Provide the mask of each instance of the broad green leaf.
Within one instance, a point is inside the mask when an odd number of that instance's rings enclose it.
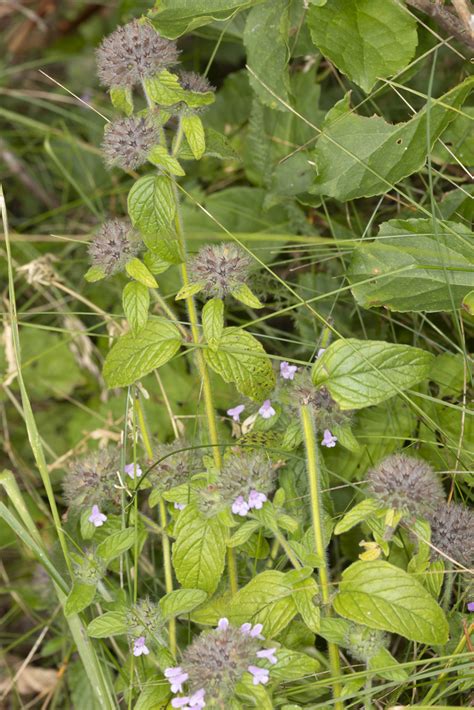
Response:
[[[403,570],[384,561],[365,562],[357,561],[343,572],[338,593],[334,601],[334,607],[337,613],[346,618],[376,629],[380,629],[396,633],[410,640],[428,644],[444,644],[448,638],[448,626],[444,613],[428,591],[415,579]]]
[[[331,109],[327,115],[314,154],[317,176],[310,192],[319,195],[327,195],[343,201],[385,193],[400,181],[423,167],[427,153],[427,122],[429,119],[430,148],[434,144],[446,127],[454,118],[474,85],[474,78],[466,80],[438,99],[434,99],[408,122],[392,125],[379,116],[366,117],[358,115],[350,109],[348,95]]]
[[[407,680],[408,676],[407,672],[398,662],[387,649],[383,648],[368,660],[368,669],[376,672],[378,676],[387,680],[391,680],[397,682],[403,682]]]
[[[299,652],[280,647],[275,654],[277,658],[277,663],[271,666],[270,677],[278,681],[291,681],[313,675],[319,670],[320,666],[319,661],[304,653]]]
[[[173,175],[180,176],[185,175],[185,172],[176,158],[170,155],[165,147],[161,145],[155,145],[148,156],[148,160],[155,165],[161,168]]]
[[[215,101],[214,91],[200,92],[195,92],[184,89],[181,85],[177,76],[169,71],[165,70],[159,74],[145,79],[144,84],[145,89],[150,100],[159,105],[170,106],[182,102],[186,103],[190,107],[197,108],[209,105]]]
[[[227,547],[236,547],[245,544],[260,526],[260,522],[258,521],[249,520],[243,523],[233,534],[226,542]]]
[[[208,595],[205,591],[198,589],[181,589],[170,592],[160,599],[160,605],[163,616],[167,619],[183,614],[186,614],[202,604],[207,599]]]
[[[121,87],[117,86],[110,89],[110,96],[112,104],[115,108],[130,116],[133,112],[134,107],[133,103],[132,90],[128,87]]]
[[[351,338],[345,340],[341,339],[333,343],[315,363],[312,370],[312,381],[317,386],[325,386],[342,409],[358,409],[379,403],[416,384],[427,377],[433,359],[433,355],[421,349],[406,345],[393,344],[383,341],[359,340]]]
[[[146,175],[135,182],[128,195],[128,212],[133,225],[139,229],[143,234],[150,234],[169,227],[176,213],[176,202],[171,179],[163,175]]]
[[[202,291],[203,287],[203,282],[197,282],[195,283],[189,283],[182,287],[178,292],[174,300],[183,300],[189,298]]]
[[[337,68],[360,86],[366,93],[370,91],[378,79],[389,77],[403,69],[413,58],[418,43],[416,18],[411,15],[394,0],[350,0],[333,0],[322,7],[311,7],[307,14],[307,21],[313,41],[320,51],[335,64]]]
[[[66,600],[64,608],[65,615],[68,616],[79,613],[89,606],[92,602],[95,596],[96,590],[96,586],[76,581],[74,582],[71,590]]]
[[[181,120],[183,131],[186,137],[186,139],[195,159],[198,160],[202,157],[205,151],[205,136],[202,122],[199,116],[195,115],[188,116],[183,116]]]
[[[139,259],[135,257],[128,262],[125,267],[128,275],[140,283],[149,288],[157,288],[158,285],[155,279],[146,266]]]
[[[104,279],[106,275],[103,269],[99,266],[91,266],[85,274],[83,279],[91,283]]]
[[[242,283],[232,291],[232,296],[241,302],[250,307],[256,309],[263,308],[263,304],[259,300],[246,284]]]
[[[206,349],[203,353],[209,366],[227,382],[234,382],[239,392],[257,401],[262,401],[275,385],[275,377],[271,363],[259,341],[249,333],[236,327],[224,328],[217,350]]]
[[[144,235],[144,241],[147,247],[157,255],[162,260],[170,264],[180,264],[185,260],[181,243],[177,240],[164,235],[160,232],[156,232],[151,235]]]
[[[258,710],[274,710],[274,706],[268,692],[262,684],[255,685],[253,682],[253,678],[249,672],[245,672],[235,689],[235,692],[239,699],[245,700],[244,708],[258,708]]]
[[[224,327],[224,305],[222,300],[218,298],[213,298],[204,305],[202,312],[202,323],[204,335],[205,338],[210,347],[217,347],[219,341],[222,335]]]
[[[288,92],[289,86],[288,63],[289,57],[288,41],[289,23],[289,3],[285,0],[271,0],[255,7],[248,13],[243,38],[244,43],[247,53],[247,64],[270,90],[286,102],[290,101]],[[281,103],[254,77],[250,74],[250,82],[253,89],[262,102],[274,109],[285,110]]]
[[[157,275],[163,273],[168,270],[170,266],[169,262],[162,259],[156,252],[151,250],[147,250],[143,256],[143,260],[146,266],[153,275]]]
[[[320,609],[316,605],[314,600],[318,590],[318,586],[313,578],[309,578],[297,584],[293,597],[297,609],[307,627],[314,633],[319,633],[320,627]]]
[[[380,509],[379,503],[375,499],[367,498],[357,504],[347,513],[343,517],[336,525],[334,529],[334,534],[339,535],[346,532],[365,520]]]
[[[228,610],[228,616],[231,622],[237,625],[247,622],[256,623],[262,623],[264,628],[263,634],[269,638],[273,638],[288,625],[297,613],[297,609],[293,597],[294,591],[294,585],[288,581],[285,574],[277,571],[269,570],[259,574],[243,587],[232,597]]]
[[[221,160],[241,160],[239,155],[225,136],[217,131],[209,127],[205,127],[205,142],[206,148],[205,155],[215,157]]]
[[[111,349],[106,358],[103,371],[104,377],[109,388],[115,387],[128,386],[153,370],[162,366],[176,354],[182,342],[180,334],[176,326],[163,317],[154,317],[148,321],[147,325],[141,330],[138,336],[128,333],[120,337],[116,344]]]
[[[127,633],[128,628],[124,612],[114,611],[109,611],[94,619],[88,625],[87,630],[90,637],[95,638],[106,638]]]
[[[134,710],[163,710],[168,707],[171,693],[169,681],[164,677],[154,674],[152,678],[143,689],[134,705]]]
[[[107,564],[124,553],[132,547],[135,541],[136,532],[134,527],[130,527],[119,531],[110,535],[97,547],[96,554],[104,560]]]
[[[381,225],[378,237],[374,242],[361,244],[354,251],[348,274],[354,296],[359,303],[366,308],[380,306],[396,311],[446,311],[459,308],[463,299],[472,287],[474,282],[474,242],[471,231],[461,223],[436,221],[429,219],[411,219],[407,220],[391,220]]]
[[[155,8],[152,12],[153,23],[160,33],[166,37],[174,39],[197,28],[215,21],[223,21],[229,19],[236,13],[264,1],[262,0],[156,0]]]
[[[224,568],[226,548],[225,543],[225,529],[217,518],[208,518],[202,515],[195,505],[190,503],[179,515],[174,532],[176,539],[173,545],[173,564],[177,578],[184,587],[199,589],[212,594],[218,586]]]
[[[147,287],[141,283],[133,281],[126,284],[123,291],[122,298],[124,313],[135,335],[146,324],[148,317],[148,312],[150,300],[149,291]]]

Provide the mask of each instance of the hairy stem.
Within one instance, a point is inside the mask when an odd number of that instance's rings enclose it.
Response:
[[[322,515],[322,499],[320,479],[320,459],[316,439],[315,427],[312,412],[308,405],[302,405],[301,410],[301,416],[307,460],[307,469],[310,491],[310,500],[312,523],[316,553],[321,560],[321,565],[319,569],[319,581],[322,599],[328,617],[331,613],[330,602],[330,579],[325,546]],[[343,710],[344,706],[340,698],[342,690],[339,679],[341,674],[338,645],[334,643],[328,643],[328,650],[331,672],[333,679],[331,683],[336,710]]]

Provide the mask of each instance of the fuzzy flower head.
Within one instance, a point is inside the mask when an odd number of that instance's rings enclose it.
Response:
[[[145,598],[140,600],[129,608],[126,615],[126,624],[129,639],[134,655],[148,655],[149,651],[145,644],[145,639],[155,639],[158,643],[166,643],[166,624],[161,611],[160,607],[149,599]],[[137,643],[139,651],[144,645],[147,650],[141,650],[141,653],[135,653]]]
[[[431,527],[431,541],[433,546],[439,549],[440,553],[435,550],[432,551],[434,557],[442,557],[441,553],[470,569],[474,564],[474,512],[468,508],[458,504],[447,504],[443,502],[434,509],[428,512],[427,517]]]
[[[153,455],[153,460],[148,462],[148,466],[157,461],[160,461],[151,470],[148,475],[148,480],[154,488],[164,492],[183,484],[188,483],[191,477],[202,470],[202,463],[201,458],[197,450],[189,448],[189,443],[181,439],[170,444],[165,444],[157,446],[154,450]]]
[[[316,388],[312,382],[309,372],[305,371],[295,373],[293,387],[288,387],[287,391],[285,395],[289,403],[290,407],[306,405],[311,407],[317,428],[321,431],[327,430],[332,431],[334,427],[343,426],[350,423],[352,417],[351,413],[340,409],[338,404],[334,401],[326,388],[322,387]]]
[[[345,637],[345,642],[344,644],[353,658],[366,663],[380,651],[388,646],[388,635],[379,630],[375,630],[355,623],[351,623]]]
[[[172,691],[187,693],[184,697],[172,699],[172,707],[198,708],[203,707],[224,708],[233,696],[235,688],[245,672],[249,672],[255,685],[268,683],[270,672],[263,664],[273,664],[277,662],[276,648],[261,649],[261,625],[258,625],[257,633],[251,633],[256,628],[249,624],[250,630],[234,627],[225,619],[221,619],[216,629],[208,633],[201,633],[184,652],[179,667],[166,669],[165,675],[170,683]]]
[[[401,454],[394,454],[384,459],[373,469],[368,472],[369,490],[372,496],[385,506],[401,511],[407,511],[414,515],[422,515],[444,500],[444,491],[440,480],[430,465],[426,461]]]
[[[88,250],[92,265],[101,268],[107,277],[119,272],[124,268],[126,263],[138,253],[141,245],[136,233],[128,219],[113,219],[105,222],[98,231],[91,242]]]
[[[135,170],[145,163],[151,150],[159,141],[159,132],[157,126],[147,118],[132,116],[114,121],[106,127],[102,144],[105,162],[108,167],[116,166],[126,170]]]
[[[101,557],[97,556],[93,548],[85,551],[84,555],[82,556],[74,554],[72,556],[75,578],[80,582],[91,585],[95,585],[106,575],[106,563]]]
[[[100,515],[105,507],[108,511],[115,509],[120,505],[120,492],[117,486],[119,482],[117,474],[119,467],[119,458],[117,452],[112,449],[106,449],[85,456],[72,461],[63,480],[63,491],[65,499],[70,507],[79,510],[86,508],[93,514],[96,507]]]
[[[116,87],[131,88],[140,83],[145,79],[153,76],[177,63],[179,54],[176,43],[160,36],[150,24],[134,20],[126,25],[118,28],[110,35],[104,39],[96,53],[98,75],[102,84],[108,87]]]
[[[231,243],[205,245],[192,260],[189,266],[192,283],[202,283],[202,289],[209,298],[215,297],[222,298],[229,295],[239,286],[247,283],[252,262],[249,256],[239,247]]]
[[[181,71],[179,74],[179,82],[183,89],[184,89],[195,94],[207,94],[210,92],[215,92],[215,87],[211,85],[207,78],[195,72],[187,71]],[[183,101],[179,106],[178,112],[185,115],[189,115],[203,113],[209,106],[192,107],[188,107]]]

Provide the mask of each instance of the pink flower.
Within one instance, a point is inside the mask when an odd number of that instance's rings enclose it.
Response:
[[[229,626],[229,622],[227,618],[223,617],[225,618],[221,618],[218,622],[217,628],[221,631],[222,631],[226,630]]]
[[[232,505],[232,512],[242,517],[245,517],[249,511],[249,507],[248,503],[244,500],[243,496],[238,496]]]
[[[186,506],[186,504],[182,504],[182,503],[175,502],[174,505],[174,509],[182,511]]]
[[[271,648],[267,649],[263,649],[257,652],[257,654],[256,654],[258,658],[264,658],[268,660],[271,664],[273,664],[277,663],[277,659],[275,655],[274,654],[276,650],[276,648]]]
[[[106,514],[101,513],[99,508],[97,505],[93,505],[91,514],[87,520],[92,523],[96,527],[100,527],[106,522],[107,518]]]
[[[474,602],[470,602],[467,604],[467,608],[469,612],[474,612]]]
[[[133,648],[133,655],[137,657],[143,655],[148,655],[150,652],[148,648],[145,643],[145,637],[141,636],[134,641]]]
[[[137,464],[131,463],[124,466],[124,472],[133,479],[136,477],[139,478],[142,474],[143,473],[141,467]]]
[[[252,674],[253,678],[253,683],[255,686],[261,684],[266,684],[269,680],[269,670],[261,668],[257,666],[251,665],[248,667],[248,671]]]
[[[264,401],[264,402],[258,411],[259,411],[259,413],[264,419],[268,419],[275,415],[276,413],[274,409],[271,405],[271,401],[268,399]]]
[[[257,624],[253,627],[251,623],[247,622],[242,624],[240,628],[241,632],[245,635],[250,635],[251,637],[258,638],[264,641],[264,636],[260,635],[263,628],[263,624]]]
[[[326,447],[328,448],[332,448],[336,446],[336,441],[337,443],[338,438],[331,433],[329,429],[325,429],[323,433],[323,438],[321,442],[321,445]]]
[[[249,496],[248,501],[248,505],[249,509],[253,509],[253,508],[258,510],[262,508],[263,504],[268,500],[266,495],[255,490],[251,490]]]
[[[296,372],[298,370],[297,366],[288,364],[289,363],[285,361],[280,363],[280,375],[285,379],[289,380],[293,380]]]
[[[182,692],[182,684],[188,680],[188,673],[182,671],[182,667],[166,668],[164,674],[171,686],[171,691],[174,693]],[[172,707],[181,707],[179,705]]]
[[[244,411],[245,407],[245,406],[241,404],[227,410],[227,414],[232,417],[232,419],[236,422],[240,422],[240,414]]]

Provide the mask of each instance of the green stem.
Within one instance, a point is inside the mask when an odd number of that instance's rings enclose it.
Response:
[[[295,554],[291,548],[283,534],[278,531],[274,531],[275,539],[278,545],[282,547],[286,555],[292,564],[295,569],[301,569],[302,566]]]
[[[159,505],[159,509],[160,525],[162,529],[162,540],[163,560],[166,592],[169,593],[173,591],[173,583],[170,540],[166,532],[167,517],[166,514],[166,507],[164,502],[161,498]],[[142,406],[138,396],[135,401],[138,423],[142,437],[142,439],[147,456],[151,462],[153,459],[153,452]],[[173,617],[169,622],[169,638],[170,652],[176,657],[176,623]]]
[[[301,410],[301,416],[307,460],[307,468],[310,491],[310,499],[312,523],[316,553],[321,560],[321,564],[319,568],[319,581],[322,600],[325,607],[327,616],[331,616],[330,599],[330,581],[323,527],[322,512],[322,498],[320,480],[320,464],[319,451],[317,446],[315,428],[312,411],[308,405],[302,405]],[[334,643],[328,643],[328,651],[331,671],[333,680],[331,684],[336,710],[343,710],[344,706],[341,700],[342,687],[339,680],[341,674],[338,645]]]
[[[444,589],[443,596],[442,607],[445,612],[448,612],[452,596],[454,581],[455,572],[452,563],[449,562],[446,564],[445,573]]]

